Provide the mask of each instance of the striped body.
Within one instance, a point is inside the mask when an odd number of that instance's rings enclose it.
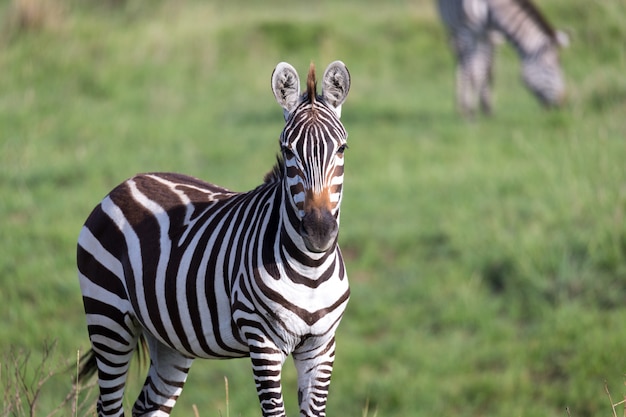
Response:
[[[281,101],[279,93],[298,82],[294,69],[286,64],[279,64],[277,76],[287,73],[289,84],[273,81],[274,90],[288,120],[281,136],[282,157],[262,185],[251,191],[240,194],[181,174],[161,173],[137,175],[115,188],[92,212],[79,235],[77,261],[93,355],[84,371],[97,366],[100,386],[99,416],[123,416],[122,401],[129,361],[140,337],[148,342],[151,364],[146,383],[133,409],[133,416],[168,416],[182,389],[193,358],[225,358],[250,357],[263,415],[285,416],[279,375],[285,358],[292,353],[298,373],[301,416],[325,416],[325,403],[334,357],[334,335],[349,298],[348,282],[337,238],[343,176],[343,152],[347,135],[337,115],[350,84],[336,107],[315,94],[314,72],[312,85],[302,97],[297,87],[288,97],[292,102]],[[334,70],[346,68],[338,62],[328,67]]]
[[[515,47],[522,62],[522,77],[525,84],[541,103],[548,107],[557,106],[563,103],[565,96],[565,84],[558,56],[558,48],[567,44],[567,36],[553,29],[535,6],[528,0],[438,0],[439,11],[443,22],[451,36],[457,61],[457,104],[461,113],[467,116],[473,115],[479,103],[483,113],[489,114],[492,110],[493,55],[496,41],[501,34]]]

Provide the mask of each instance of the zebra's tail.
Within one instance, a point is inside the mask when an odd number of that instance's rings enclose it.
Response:
[[[77,384],[86,382],[96,374],[97,370],[97,359],[94,351],[91,349],[81,357],[78,364],[78,372],[76,376],[76,382]],[[149,362],[149,351],[146,339],[142,333],[139,338],[137,352],[137,358],[140,370]]]
[[[96,373],[97,369],[97,362],[95,354],[92,348],[80,358],[78,365],[78,371],[75,382],[78,383],[84,382],[90,379]]]

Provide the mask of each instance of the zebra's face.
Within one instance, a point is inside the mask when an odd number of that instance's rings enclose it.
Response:
[[[528,87],[543,104],[548,107],[557,107],[564,103],[566,95],[566,89],[557,49],[555,46],[550,46],[540,54],[535,55],[524,60],[522,70],[522,77],[524,82]]]
[[[341,107],[347,96],[350,85],[350,77],[346,66],[340,61],[335,61],[326,68],[322,81],[322,94],[318,96],[316,91],[315,68],[311,65],[307,79],[307,92],[301,95],[298,75],[294,68],[286,63],[279,63],[272,75],[272,89],[278,102],[284,110],[286,125],[281,135],[280,142],[284,165],[284,181],[287,204],[290,208],[289,222],[301,238],[305,249],[312,252],[321,253],[332,249],[336,246],[339,224],[339,210],[342,192],[344,165],[344,151],[346,147],[347,134],[340,121]]]
[[[346,141],[347,137],[346,132],[333,111],[318,102],[313,105],[305,103],[295,111],[281,138],[281,150],[284,161],[286,193],[299,223],[297,229],[307,249],[312,252],[325,252],[336,245],[339,225],[339,211],[342,193],[344,165],[344,152],[347,147]]]

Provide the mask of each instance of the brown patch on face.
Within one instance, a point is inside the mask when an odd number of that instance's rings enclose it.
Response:
[[[311,190],[306,190],[305,194],[304,207],[304,212],[309,213],[313,211],[332,211],[332,206],[330,198],[330,191],[328,188],[324,188],[321,193],[315,193]]]
[[[320,193],[315,193],[310,190],[305,191],[304,208],[304,215],[301,220],[300,227],[300,234],[307,249],[310,251],[318,253],[327,251],[337,242],[338,225],[337,220],[331,211],[332,205],[330,197],[331,195],[329,188],[325,187]]]

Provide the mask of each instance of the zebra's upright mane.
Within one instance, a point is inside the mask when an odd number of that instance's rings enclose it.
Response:
[[[284,175],[284,161],[281,154],[276,155],[276,162],[274,166],[270,171],[265,174],[264,179],[264,183],[267,184],[276,183],[281,181]]]
[[[316,80],[315,67],[313,62],[311,62],[307,78],[307,99],[309,104],[314,104],[316,99],[317,91],[316,84]]]

